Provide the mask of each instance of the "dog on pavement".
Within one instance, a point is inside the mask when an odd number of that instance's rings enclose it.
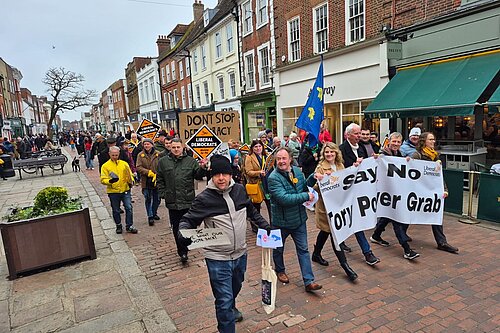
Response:
[[[80,163],[79,158],[81,156],[75,156],[72,162],[72,166],[73,172],[79,172],[81,171],[80,167]]]

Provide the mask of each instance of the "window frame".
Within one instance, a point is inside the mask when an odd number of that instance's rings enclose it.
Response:
[[[205,99],[206,105],[210,105],[210,95],[208,81],[206,80],[202,82],[203,86]]]
[[[243,20],[243,36],[247,36],[253,32],[253,10],[251,1],[249,0],[242,4]]]
[[[177,63],[179,67],[179,80],[183,80],[185,76],[184,75],[184,66],[183,68],[184,59],[182,59],[177,62]]]
[[[165,67],[162,67],[161,70],[162,84],[165,84]]]
[[[244,54],[245,75],[245,83],[246,81],[245,90],[246,92],[254,91],[256,90],[255,69],[255,63],[254,50],[252,49]],[[248,71],[249,69],[248,59],[252,59],[252,71],[250,72]],[[249,85],[250,81],[250,73],[252,74],[251,78],[253,83],[253,87]]]
[[[268,0],[256,0],[255,12],[256,14],[256,28],[257,30],[266,25],[269,21],[269,16],[268,9],[269,3],[268,5]],[[261,19],[261,13],[264,12],[265,10],[265,19],[264,21],[262,17]],[[261,5],[265,2],[265,6]]]
[[[226,37],[227,53],[230,54],[234,52],[234,42],[233,27],[231,21],[230,23],[226,25]]]
[[[176,62],[174,59],[171,63],[172,77],[172,81],[176,81],[177,80],[176,75]]]
[[[198,72],[198,48],[195,48],[193,52],[193,60],[194,74],[197,74]]]
[[[259,87],[262,88],[266,88],[271,86],[271,74],[270,53],[270,47],[269,42],[263,44],[257,48],[258,65],[259,77]],[[267,77],[268,81],[264,82],[265,73],[264,72],[264,60],[262,56],[262,51],[263,51],[266,50],[267,60]]]
[[[170,64],[166,64],[165,69],[166,67],[167,83],[167,84],[171,82],[171,75],[170,68]]]
[[[201,45],[201,58],[202,71],[205,71],[207,68],[206,50],[205,44]]]
[[[360,42],[364,41],[366,38],[366,0],[346,0],[345,5],[345,45],[351,45]],[[361,14],[358,14],[352,17],[350,15],[350,1],[354,2],[362,4],[363,10]],[[362,23],[357,27],[351,30],[351,20],[358,17],[362,17]],[[360,29],[360,34],[362,34],[361,38],[354,40],[351,38],[352,32]]]
[[[236,97],[236,76],[235,72],[231,71],[233,72],[229,72],[228,77],[229,75],[230,93],[230,97],[232,98]]]
[[[224,101],[225,99],[225,93],[224,80],[224,76],[222,75],[218,75],[217,78],[217,82],[218,86],[219,94],[220,101]]]
[[[214,36],[215,52],[215,59],[218,60],[222,58],[222,53],[223,55],[222,48],[222,29],[220,30],[215,32]]]
[[[288,44],[287,42],[288,50],[288,61],[291,62],[296,62],[301,60],[301,41],[300,20],[300,16],[295,16],[287,21],[287,34]],[[292,26],[291,26],[296,20],[297,24],[298,39],[296,40],[291,41],[292,33]],[[297,50],[293,49],[293,43],[297,43]],[[293,57],[295,51],[298,53],[298,58]]]
[[[198,84],[196,84],[195,87],[196,96],[198,104],[197,103],[197,107],[200,107],[202,105],[201,100],[201,92],[200,85]]]
[[[313,50],[315,54],[320,54],[324,53],[328,51],[329,43],[328,37],[329,35],[329,11],[328,2],[325,2],[313,8],[312,12],[313,22]],[[325,7],[325,14],[324,18],[326,25],[320,32],[318,29],[318,11]],[[319,33],[326,33],[325,40],[326,45],[324,50],[319,50]]]

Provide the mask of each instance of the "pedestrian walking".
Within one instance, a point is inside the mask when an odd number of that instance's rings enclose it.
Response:
[[[369,158],[366,148],[363,144],[359,144],[361,136],[361,127],[355,123],[351,123],[346,127],[344,135],[346,139],[339,147],[344,161],[344,166],[347,168],[357,163],[361,162],[363,158]],[[355,236],[365,258],[366,263],[371,266],[380,262],[380,259],[374,255],[363,231],[355,232]],[[342,243],[344,251],[350,252],[352,250],[343,243]]]
[[[269,189],[271,196],[272,223],[273,227],[281,229],[283,246],[273,250],[273,258],[278,280],[283,283],[289,283],[289,279],[286,273],[283,255],[286,238],[291,235],[294,242],[305,288],[307,292],[317,291],[323,287],[319,284],[314,282],[314,277],[308,249],[307,238],[307,225],[306,227],[307,215],[303,203],[313,200],[314,195],[308,191],[304,175],[299,168],[291,165],[292,161],[292,151],[288,148],[284,147],[278,149],[276,153],[276,162],[277,166],[269,177],[268,182]]]
[[[183,145],[181,139],[175,137],[172,141],[170,153],[159,160],[157,170],[157,184],[160,197],[164,199],[169,212],[169,217],[177,247],[177,251],[182,263],[188,262],[188,257],[186,248],[179,243],[178,234],[180,218],[189,210],[195,197],[194,181],[203,179],[206,173],[206,159],[202,160],[198,163],[193,157],[187,155],[183,150]]]
[[[441,163],[439,159],[439,153],[435,149],[435,144],[436,140],[434,134],[429,132],[425,132],[420,135],[417,147],[416,148],[416,152],[411,156],[415,159],[438,162]],[[459,249],[449,244],[444,233],[443,225],[432,225],[432,230],[438,249],[444,251],[452,253],[458,253]],[[446,183],[444,183],[445,188],[444,191],[445,199],[448,195]]]
[[[159,154],[155,149],[153,140],[147,138],[143,140],[142,145],[144,149],[137,155],[137,172],[140,176],[140,180],[143,196],[144,194],[146,210],[148,218],[148,225],[153,226],[156,220],[161,220],[157,213],[160,202],[156,181],[157,177],[157,168],[159,160]]]
[[[94,157],[92,153],[92,144],[93,146],[92,140],[88,135],[84,140],[85,157],[86,167],[87,170],[94,170],[93,159]]]
[[[225,156],[215,155],[211,160],[210,180],[206,189],[197,196],[188,212],[183,216],[180,222],[180,229],[192,229],[197,227],[203,222],[205,228],[221,228],[230,240],[230,244],[214,246],[204,248],[204,254],[209,276],[212,292],[215,298],[215,306],[219,332],[236,332],[235,322],[243,320],[243,315],[236,307],[236,299],[242,287],[247,264],[246,221],[249,217],[259,228],[266,229],[270,233],[271,227],[254,207],[246,194],[244,187],[240,184],[235,183],[231,176],[232,170],[229,160]],[[185,238],[179,233],[178,237],[183,245],[187,246],[191,243],[191,239]]]
[[[356,280],[358,276],[348,264],[344,251],[340,247],[340,251],[336,249],[331,232],[328,216],[321,193],[317,184],[317,180],[322,180],[324,176],[329,176],[333,173],[344,169],[342,154],[336,144],[332,142],[325,142],[320,153],[320,160],[314,174],[307,178],[308,186],[313,187],[318,193],[318,200],[316,204],[315,217],[316,226],[319,230],[311,260],[327,267],[330,264],[321,255],[322,250],[328,238],[330,238],[334,252],[341,266],[350,280],[352,281]]]
[[[110,159],[102,165],[100,180],[101,178],[101,183],[107,186],[107,193],[111,203],[113,219],[116,225],[116,233],[121,235],[123,226],[121,222],[120,205],[122,201],[125,208],[126,232],[135,234],[138,232],[133,223],[133,212],[131,198],[131,188],[134,181],[133,179],[133,175],[127,162],[125,162],[119,159],[120,153],[120,148],[115,146],[109,148],[109,155]]]
[[[376,243],[383,246],[390,246],[389,242],[385,241],[381,236],[384,231],[386,226],[390,223],[392,223],[395,234],[400,244],[403,248],[404,252],[403,256],[405,259],[412,260],[420,256],[420,254],[410,248],[409,242],[410,238],[407,236],[406,231],[408,227],[408,224],[404,224],[385,217],[382,217],[378,219],[375,229],[370,239],[371,243]],[[385,156],[389,156],[402,157],[402,153],[399,151],[402,143],[402,135],[397,132],[393,132],[389,137],[389,145],[381,150],[380,155]],[[410,160],[409,156],[406,160]]]

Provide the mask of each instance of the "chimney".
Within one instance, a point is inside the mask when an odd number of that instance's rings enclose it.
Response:
[[[171,49],[170,48],[170,40],[164,35],[159,35],[157,40],[156,42],[158,50],[158,55],[160,55],[163,51]]]
[[[204,9],[204,5],[202,4],[201,0],[195,0],[195,2],[193,4],[193,17],[195,22],[199,21],[203,16]]]

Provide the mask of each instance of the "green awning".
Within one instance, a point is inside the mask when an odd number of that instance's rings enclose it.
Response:
[[[489,99],[487,103],[489,107],[490,106],[499,106],[500,104],[500,86],[498,86],[498,87]]]
[[[475,105],[486,102],[491,93],[488,88],[496,81],[500,79],[500,49],[499,51],[463,57],[452,60],[439,61],[428,64],[415,66],[401,69],[365,110],[365,116],[372,118],[399,118],[423,116],[460,116],[473,114]]]

